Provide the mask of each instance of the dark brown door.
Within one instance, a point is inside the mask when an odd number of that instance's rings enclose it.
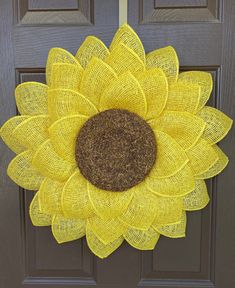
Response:
[[[162,237],[154,251],[141,253],[125,243],[107,259],[101,260],[91,254],[84,239],[61,245],[57,244],[51,235],[50,228],[36,228],[32,226],[28,214],[28,207],[34,192],[21,190],[6,175],[6,167],[13,155],[1,142],[0,147],[0,254],[0,288],[36,287],[51,288],[59,287],[66,288],[71,286],[78,287],[122,288],[143,287],[226,288],[235,287],[235,250],[234,245],[235,231],[233,222],[235,218],[235,152],[235,130],[220,144],[230,159],[230,164],[220,176],[208,182],[211,201],[208,207],[201,212],[193,212],[188,214],[187,238],[174,240]],[[16,113],[14,90],[16,84],[31,80],[44,82],[44,69],[48,50],[55,46],[64,48],[74,53],[86,36],[92,34],[98,36],[108,45],[118,25],[118,4],[125,1],[111,0],[0,0],[0,110],[1,124]],[[214,80],[214,88],[211,103],[235,119],[235,37],[234,33],[235,21],[235,0],[128,0],[128,21],[138,33],[147,51],[168,45],[174,46],[178,52],[182,70],[203,70],[212,72]]]

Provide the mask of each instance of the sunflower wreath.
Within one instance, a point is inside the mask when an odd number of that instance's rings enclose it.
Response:
[[[64,49],[54,48],[50,50],[46,67],[46,85],[35,82],[27,82],[19,85],[16,89],[16,104],[21,115],[10,118],[1,128],[1,138],[18,155],[10,162],[7,173],[14,182],[28,190],[38,190],[30,204],[30,216],[34,226],[51,226],[53,234],[58,243],[79,239],[85,235],[90,249],[101,258],[105,258],[120,246],[124,239],[133,247],[143,250],[153,250],[161,234],[170,238],[185,237],[186,219],[186,211],[200,210],[207,205],[209,198],[204,179],[210,178],[221,172],[228,163],[227,157],[216,144],[227,134],[232,124],[232,120],[217,109],[205,105],[212,91],[212,77],[208,72],[194,71],[179,73],[179,65],[176,51],[169,46],[151,52],[146,55],[142,43],[136,33],[126,24],[117,30],[109,49],[96,37],[88,36],[78,50],[75,57]]]

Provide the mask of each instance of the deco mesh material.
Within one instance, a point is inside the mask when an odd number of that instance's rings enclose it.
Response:
[[[1,136],[5,143],[17,154],[10,163],[7,171],[10,178],[18,185],[29,190],[37,190],[30,206],[30,216],[34,226],[51,226],[52,232],[58,243],[75,240],[85,236],[90,249],[101,258],[105,258],[118,248],[124,240],[137,249],[144,250],[153,250],[161,234],[173,238],[184,237],[186,226],[186,211],[199,210],[206,206],[209,200],[205,179],[213,177],[221,172],[228,163],[228,158],[216,144],[228,133],[233,121],[220,111],[206,105],[211,93],[213,84],[210,73],[199,71],[179,72],[179,62],[174,48],[170,46],[159,49],[146,54],[139,38],[129,25],[124,25],[116,33],[109,49],[98,38],[91,36],[87,37],[74,56],[61,48],[52,48],[49,53],[46,68],[46,84],[27,82],[19,85],[15,90],[17,108],[21,115],[10,118],[1,128]],[[80,129],[87,120],[94,115],[108,109],[125,109],[140,115],[151,127],[156,137],[157,159],[150,173],[141,183],[124,192],[114,192],[98,189],[82,176],[76,164],[75,155],[75,143]]]

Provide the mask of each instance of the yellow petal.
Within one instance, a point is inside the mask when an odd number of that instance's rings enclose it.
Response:
[[[58,63],[60,64],[54,64],[52,68],[51,79],[51,83],[50,88],[53,89],[68,89],[77,91],[79,88],[80,83],[82,78],[83,70],[81,66],[80,65],[68,64],[64,64]]]
[[[38,194],[37,192],[34,196],[34,197],[30,204],[29,212],[31,221],[34,226],[50,226],[52,220],[51,215],[43,213],[40,210],[40,206]]]
[[[164,225],[171,224],[175,224],[180,222],[181,220],[183,206],[183,202],[182,197],[176,197],[178,198],[170,197],[163,197],[160,196],[156,197],[156,215],[154,220],[152,224],[152,226]]]
[[[179,69],[179,64],[178,57],[174,48],[170,46],[169,46],[155,50],[151,52],[146,55],[146,65],[148,69],[151,68],[161,68],[166,75],[167,78],[169,83],[176,82],[178,77]]]
[[[186,223],[187,221],[186,216],[186,212],[184,211],[183,210],[182,215],[181,222],[177,224],[163,225],[153,226],[154,229],[159,233],[167,237],[174,238],[178,238],[185,237]]]
[[[156,162],[150,172],[149,176],[155,178],[163,178],[172,176],[182,169],[186,164],[188,161],[187,155],[186,154],[179,144],[172,138],[168,135],[163,132],[159,131],[154,131],[155,137],[156,135],[157,151],[157,157]]]
[[[39,192],[38,190],[38,195],[40,203],[41,210],[43,213],[54,214],[62,214],[61,199],[62,192],[64,184],[65,183],[61,182],[55,181],[49,178],[45,178],[40,187]]]
[[[81,94],[75,91],[67,89],[51,89],[48,91],[49,103],[49,113],[51,117],[54,121],[57,120],[62,117],[70,115],[79,114],[88,116],[92,116],[98,112],[97,108],[85,97]]]
[[[100,241],[104,243],[105,244],[107,244],[114,241],[118,238],[123,235],[123,234],[127,229],[126,225],[124,225],[121,221],[116,218],[105,220],[104,220],[99,217],[96,216],[88,219],[89,225],[90,228]]]
[[[50,126],[49,131],[51,142],[52,143],[55,150],[62,158],[72,163],[76,163],[75,158],[75,149],[76,141],[79,131],[85,122],[88,118],[86,116],[78,115],[73,115],[71,116],[66,116],[62,118],[61,118],[55,122]]]
[[[147,111],[146,120],[150,119],[155,118],[159,116],[163,110],[166,104],[168,91],[168,86],[167,79],[161,69],[152,69],[141,72],[135,74],[136,79],[138,80],[141,87],[145,95],[147,103]]]
[[[128,24],[124,24],[119,28],[115,34],[113,39],[110,45],[110,49],[111,51],[121,43],[123,43],[130,48],[139,56],[141,60],[145,63],[145,51],[142,43],[140,39],[136,33]]]
[[[183,197],[183,206],[184,210],[190,211],[199,210],[203,208],[208,204],[209,200],[209,196],[207,191],[207,187],[205,181],[201,180],[196,180],[196,185],[195,190]]]
[[[207,106],[205,107],[199,111],[197,115],[201,118],[206,122],[206,126],[204,132],[202,136],[208,143],[213,144],[217,143],[218,142],[223,139],[231,128],[233,121],[232,119],[231,119],[226,115],[220,111],[212,107]]]
[[[5,122],[1,128],[0,133],[2,139],[9,148],[14,152],[18,154],[24,151],[25,149],[25,147],[21,145],[17,139],[13,136],[13,132],[16,127],[21,123],[30,117],[31,116],[16,116],[9,119],[9,120]]]
[[[124,233],[124,237],[127,242],[133,247],[140,250],[153,250],[155,246],[159,239],[160,235],[160,234],[150,227],[149,229],[145,231],[132,228],[130,228]]]
[[[156,213],[156,198],[150,191],[149,193],[145,183],[143,181],[142,183],[134,187],[135,190],[139,189],[134,195],[132,200],[126,210],[123,214],[119,216],[119,219],[125,224],[133,228],[144,230],[148,229],[151,225],[155,217]],[[141,188],[137,188],[141,186],[139,185],[143,186]],[[123,194],[125,193],[127,192],[123,192]]]
[[[198,110],[199,110],[205,105],[209,98],[213,87],[213,83],[212,78],[210,73],[201,71],[190,71],[186,72],[180,73],[178,81],[181,82],[188,84],[188,83],[195,84],[199,85],[201,87],[201,91],[200,95],[201,95],[199,103]]]
[[[48,110],[47,102],[48,100],[47,92],[48,90],[48,86],[44,84],[36,82],[26,82],[17,86],[15,90],[15,97],[18,110],[20,114],[27,115],[34,115],[47,114]]]
[[[165,132],[177,141],[182,148],[186,150],[194,146],[199,139],[202,135],[206,125],[204,121],[200,118],[187,112],[170,111],[166,111],[150,125],[156,129],[156,130]]]
[[[145,66],[144,63],[136,53],[130,48],[124,44],[120,43],[111,51],[110,55],[106,58],[106,63],[112,67],[117,74],[120,74],[129,71],[133,73],[136,72],[145,70]]]
[[[89,199],[87,188],[87,180],[82,176],[78,170],[76,170],[73,174],[67,181],[63,189],[61,202],[64,215],[69,218],[88,218],[94,215],[94,210]]]
[[[112,68],[107,64],[103,61],[97,58],[93,57],[84,72],[82,80],[80,87],[80,92],[88,99],[98,107],[101,95],[104,90],[111,82],[117,78],[116,74]]]
[[[124,239],[123,236],[121,236],[112,242],[105,244],[101,241],[99,239],[93,232],[90,226],[89,222],[88,221],[86,228],[86,237],[87,243],[89,247],[94,254],[100,258],[105,258],[108,256],[118,248],[122,243]]]
[[[61,48],[52,48],[49,52],[46,67],[46,80],[48,85],[50,86],[51,84],[51,80],[52,66],[57,63],[63,63],[79,65],[79,63],[72,54],[65,50]]]
[[[104,60],[109,54],[109,50],[101,40],[93,36],[88,36],[82,44],[78,50],[75,57],[76,57],[84,69],[86,67],[89,62],[92,58],[92,57],[96,57],[101,59]]]
[[[195,178],[202,179],[206,179],[211,178],[217,175],[222,172],[227,165],[228,163],[228,158],[224,153],[217,145],[214,145],[212,146],[216,153],[217,153],[218,159],[208,170],[201,174],[197,175],[197,177]]]
[[[189,160],[189,164],[192,169],[194,176],[196,176],[206,172],[207,171],[217,162],[219,157],[218,156],[216,152],[213,148],[213,147],[208,144],[204,139],[200,139],[196,145],[187,151],[187,153]]]
[[[70,219],[58,214],[53,216],[51,225],[52,231],[54,237],[58,243],[62,243],[79,239],[85,235],[86,228],[86,224],[84,220],[80,219]]]
[[[147,187],[154,193],[161,196],[170,197],[177,197],[185,195],[189,193],[194,190],[195,186],[195,182],[194,177],[190,168],[187,164],[181,170],[172,176],[171,176],[167,178],[158,178],[147,177],[146,179]]]
[[[27,150],[16,156],[10,163],[8,167],[7,172],[8,176],[18,185],[26,189],[31,190],[35,190],[39,189],[42,182],[44,178],[40,172],[35,169],[31,164],[33,155],[32,152]]]
[[[50,140],[46,140],[42,145],[41,144],[34,155],[32,162],[33,166],[43,175],[46,177],[62,182],[66,180],[70,177],[74,170],[75,166],[71,164],[67,161],[63,159],[56,153]]]
[[[193,84],[178,82],[174,83],[172,83],[169,87],[169,91],[166,105],[165,109],[171,111],[184,111],[189,112],[195,114],[197,111],[199,103],[201,90],[200,86],[196,84]]]
[[[27,119],[22,122],[14,129],[12,134],[15,139],[24,147],[28,148],[29,149],[35,149],[45,141],[49,138],[48,129],[48,128],[50,124],[50,120],[48,115],[36,115],[38,116],[33,116]]]
[[[125,211],[130,203],[133,196],[133,193],[130,191],[126,191],[122,193],[120,192],[113,192],[102,190],[94,186],[90,183],[88,181],[88,190],[89,198],[91,202],[96,214],[101,218],[104,219],[109,219],[114,218],[118,216]]]
[[[147,110],[147,105],[145,96],[141,87],[139,83],[133,75],[129,72],[123,74],[116,80],[111,83],[103,93],[100,100],[100,109],[101,111],[109,109],[125,109],[138,114],[144,118],[146,114]]]

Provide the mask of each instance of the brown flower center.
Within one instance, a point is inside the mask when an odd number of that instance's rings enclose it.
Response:
[[[139,116],[126,110],[116,109],[110,109],[95,115],[88,120],[81,129],[78,135],[76,143],[75,154],[77,164],[83,176],[94,185],[100,189],[112,191],[124,191],[134,186],[143,181],[146,176],[149,172],[154,164],[156,157],[156,143],[154,133],[148,124]]]

